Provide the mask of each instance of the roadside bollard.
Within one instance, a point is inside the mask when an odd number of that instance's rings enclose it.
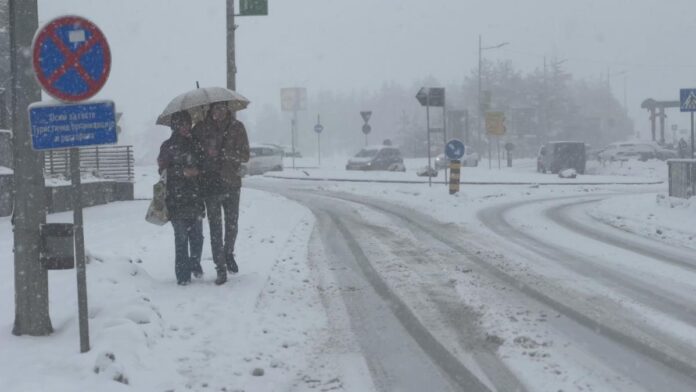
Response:
[[[461,161],[457,160],[451,160],[449,166],[450,171],[449,186],[449,193],[452,194],[459,192],[460,184],[460,175]]]

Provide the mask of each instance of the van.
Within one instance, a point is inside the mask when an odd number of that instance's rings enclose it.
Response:
[[[537,171],[544,173],[548,171],[555,174],[566,169],[573,169],[580,174],[584,174],[586,163],[585,142],[578,142],[555,141],[549,142],[541,146],[537,158]]]

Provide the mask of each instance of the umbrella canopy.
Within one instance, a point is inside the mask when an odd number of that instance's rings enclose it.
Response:
[[[234,91],[220,87],[208,87],[206,88],[199,88],[189,91],[174,98],[166,107],[157,119],[156,124],[160,125],[171,126],[171,115],[180,111],[188,111],[191,115],[195,123],[204,118],[211,104],[221,102],[225,102],[231,111],[238,111],[246,108],[250,102],[248,99]]]

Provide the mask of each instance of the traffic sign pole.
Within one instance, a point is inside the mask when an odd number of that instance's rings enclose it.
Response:
[[[428,167],[427,169],[428,173],[429,187],[433,186],[432,185],[431,164],[431,152],[430,131],[431,133],[430,126],[430,94],[427,95],[426,102],[427,102],[426,109],[427,136],[427,142],[428,152],[427,150],[428,158]]]
[[[73,195],[73,218],[77,282],[78,306],[79,331],[80,339],[80,351],[83,353],[90,351],[88,312],[87,286],[86,283],[86,267],[84,243],[83,218],[81,191],[80,154],[78,147],[70,149],[71,180]]]
[[[314,128],[315,132],[317,133],[318,147],[318,166],[321,166],[321,134],[323,130],[323,127],[321,123],[320,116],[318,113],[317,119],[317,123]]]
[[[292,148],[291,146],[292,152],[292,165],[293,169],[296,169],[295,162],[296,151],[295,148],[296,144],[297,116],[297,110],[293,110],[293,115],[291,127],[291,138]]]
[[[74,241],[76,264],[80,349],[83,354],[90,350],[84,241],[84,226],[82,206],[79,146],[116,143],[115,111],[112,102],[75,105],[32,105],[29,110],[32,133],[32,146],[38,150],[70,147],[70,166],[72,190]],[[107,81],[110,72],[111,60],[109,45],[100,29],[89,20],[76,16],[64,16],[52,20],[37,32],[32,44],[33,68],[37,81],[49,95],[62,101],[73,102],[83,101],[96,95]],[[106,105],[106,110],[100,109]]]
[[[498,164],[498,168],[500,171],[501,167],[501,163],[500,144],[500,138],[498,135],[496,138],[497,152]]]
[[[696,158],[695,153],[695,148],[694,121],[694,112],[691,112],[691,155],[690,159]]]

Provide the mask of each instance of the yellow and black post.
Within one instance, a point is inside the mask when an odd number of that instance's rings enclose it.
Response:
[[[449,166],[450,171],[449,186],[449,193],[452,194],[459,192],[460,184],[460,176],[461,160],[451,160]]]

